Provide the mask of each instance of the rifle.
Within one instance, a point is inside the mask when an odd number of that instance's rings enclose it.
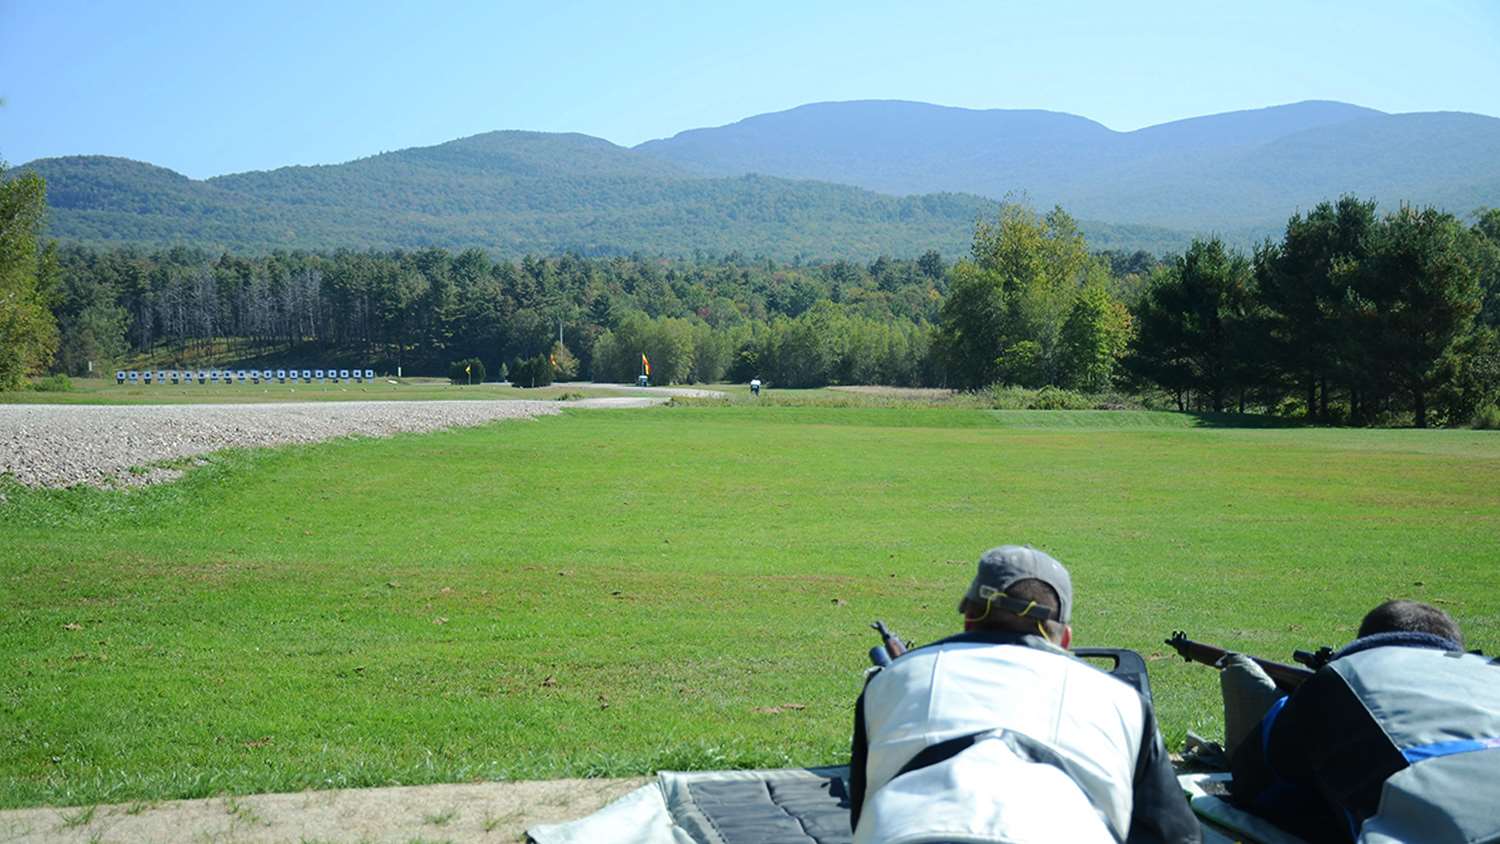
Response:
[[[1313,652],[1298,650],[1293,652],[1293,658],[1300,665],[1290,665],[1250,656],[1251,660],[1261,667],[1282,691],[1289,693],[1293,691],[1333,658],[1332,648],[1324,646]],[[1176,631],[1165,643],[1175,649],[1185,660],[1221,668],[1220,660],[1230,652],[1217,647],[1188,639],[1184,631]]]
[[[1151,691],[1146,664],[1139,654],[1130,650],[1097,647],[1072,649],[1071,653],[1133,688],[1150,701]],[[901,656],[911,649],[911,643],[904,642],[881,621],[876,619],[870,626],[878,632],[882,641],[882,645],[871,648],[869,654],[872,664],[882,668],[890,665],[893,659]],[[1108,662],[1108,667],[1099,663],[1103,660]]]
[[[878,632],[882,641],[882,645],[871,648],[869,655],[873,665],[882,667],[890,664],[892,660],[906,653],[909,647],[908,643],[903,643],[901,639],[886,627],[883,621],[877,619],[870,626]]]

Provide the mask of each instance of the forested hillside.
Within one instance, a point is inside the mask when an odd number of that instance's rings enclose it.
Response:
[[[97,156],[43,159],[17,169],[41,174],[49,185],[49,236],[94,245],[191,246],[258,254],[277,249],[481,249],[500,255],[577,253],[594,257],[640,253],[676,256],[737,253],[780,260],[871,259],[880,255],[916,256],[931,248],[953,255],[965,249],[977,220],[994,213],[995,203],[972,195],[941,193],[897,198],[843,185],[757,176],[704,178],[676,165],[587,136],[496,131],[427,148],[408,149],[342,164],[237,174],[198,181],[150,164]],[[1146,227],[1084,223],[1093,241],[1103,247],[1165,251],[1186,244],[1185,235]]]
[[[1216,235],[1243,249],[1277,233],[1287,213],[1352,193],[1390,211],[1402,203],[1434,206],[1461,215],[1500,204],[1500,119],[1461,113],[1387,114],[1343,103],[1311,102],[1189,119],[1120,133],[1082,117],[1048,111],[969,110],[906,102],[869,101],[816,104],[625,148],[585,135],[502,131],[330,165],[234,174],[198,181],[150,164],[97,156],[43,159],[24,166],[48,179],[51,236],[88,244],[186,245],[255,254],[277,249],[483,249],[494,255],[575,253],[592,257],[641,253],[679,257],[733,254],[802,261],[964,251],[978,219],[989,217],[1006,198],[1069,209],[1096,248],[1179,252],[1194,235]]]
[[[706,174],[729,175],[752,173],[844,183],[897,195],[960,190],[999,199],[1024,196],[1041,208],[1059,204],[1080,217],[1222,235],[1244,246],[1278,231],[1289,209],[1306,209],[1347,193],[1375,200],[1392,210],[1401,202],[1434,205],[1464,216],[1482,206],[1500,206],[1500,119],[1465,113],[1388,114],[1338,102],[1309,102],[1187,119],[1127,132],[1115,132],[1091,120],[1057,112],[1026,110],[971,110],[892,100],[814,104],[642,144],[636,149]]]
[[[241,364],[317,359],[415,374],[445,374],[453,361],[478,357],[489,374],[555,355],[566,371],[550,374],[630,381],[643,353],[649,354],[658,382],[715,381],[729,373],[748,379],[748,366],[785,385],[811,386],[829,382],[917,384],[937,380],[929,347],[948,268],[936,251],[914,260],[878,259],[868,265],[842,261],[807,268],[750,261],[562,257],[496,261],[478,249],[455,253],[435,248],[401,253],[276,253],[262,257],[239,257],[183,248],[146,252],[68,246],[57,255],[55,310],[63,339],[57,367],[72,374],[127,360],[147,365]],[[1153,259],[1143,254],[1119,257],[1123,265],[1150,267]],[[772,350],[746,358],[746,352],[768,343]]]

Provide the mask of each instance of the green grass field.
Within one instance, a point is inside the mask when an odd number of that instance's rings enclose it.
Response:
[[[1465,431],[1204,428],[1194,417],[1143,413],[1028,414],[927,407],[796,407],[731,403],[589,412],[442,433],[218,455],[177,483],[132,492],[34,491],[4,485],[0,540],[0,806],[75,804],[343,786],[642,773],[657,769],[840,763],[876,616],[909,638],[927,642],[957,629],[956,601],[981,550],[1003,542],[1029,542],[1055,553],[1075,574],[1077,644],[1134,647],[1149,656],[1160,719],[1173,748],[1187,731],[1221,732],[1215,673],[1162,656],[1171,630],[1286,661],[1293,648],[1345,642],[1365,609],[1389,596],[1438,601],[1467,626],[1473,645],[1493,649],[1500,612],[1500,433]]]

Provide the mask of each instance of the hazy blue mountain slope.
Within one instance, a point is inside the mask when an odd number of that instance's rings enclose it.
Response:
[[[1261,145],[1306,131],[1346,123],[1363,118],[1383,116],[1381,111],[1334,101],[1304,101],[1280,106],[1195,117],[1151,126],[1130,132],[1118,133],[1122,147],[1143,153],[1172,154],[1187,152],[1217,151]]]
[[[1461,113],[1388,114],[1344,103],[1315,101],[1180,120],[1129,132],[1115,132],[1089,120],[1050,112],[955,109],[907,102],[864,101],[816,104],[643,144],[637,150],[705,172],[746,173],[836,181],[898,195],[936,190],[975,193],[997,199],[1021,194],[1042,207],[1059,203],[1080,217],[1199,231],[1252,232],[1276,230],[1293,211],[1348,192],[1374,198],[1391,208],[1401,201],[1438,205],[1462,214],[1480,205],[1500,205],[1500,119]]]
[[[1097,216],[1173,227],[1275,230],[1294,210],[1304,210],[1345,193],[1376,200],[1389,210],[1403,203],[1439,206],[1462,216],[1481,206],[1500,205],[1500,120],[1468,113],[1376,115],[1309,129],[1265,143],[1216,155],[1187,155],[1144,162],[1109,178],[1070,186],[1065,203],[1082,217]]]
[[[1013,190],[1033,188],[1060,175],[1069,161],[1058,157],[1058,151],[1105,143],[1111,131],[1096,122],[1063,113],[1034,110],[971,111],[903,101],[859,101],[807,105],[787,111],[751,117],[728,126],[686,131],[669,139],[645,142],[636,150],[706,172],[727,175],[753,173],[854,184],[877,191],[900,194],[950,190],[964,184],[962,191],[1001,196]],[[1023,174],[1025,184],[1012,181]]]
[[[1497,204],[1496,184],[1500,182],[1500,120],[1472,114],[1449,112],[1388,115],[1308,131],[1274,141],[1238,159],[1234,175],[1245,179],[1268,173],[1271,184],[1323,194],[1341,187],[1391,203],[1403,199],[1449,205],[1453,210],[1466,212],[1481,204]]]

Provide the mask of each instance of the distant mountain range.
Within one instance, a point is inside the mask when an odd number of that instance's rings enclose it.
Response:
[[[913,255],[932,248],[952,257],[966,251],[975,220],[995,213],[995,200],[1020,197],[1043,209],[1059,203],[1079,219],[1094,248],[1179,250],[1194,233],[1216,232],[1243,246],[1280,229],[1292,212],[1348,192],[1393,206],[1399,202],[1434,204],[1463,215],[1480,206],[1500,205],[1500,119],[1461,113],[1387,114],[1343,103],[1311,102],[1190,119],[1122,133],[1081,117],[1047,111],[969,110],[893,100],[814,104],[625,148],[586,135],[503,131],[338,164],[288,168],[195,180],[149,164],[96,155],[42,159],[23,165],[48,179],[51,236],[94,244],[189,245],[257,252],[279,249],[477,247],[505,254],[571,251],[586,254],[732,252],[783,259]]]
[[[1393,207],[1400,202],[1436,205],[1460,214],[1500,203],[1500,119],[1467,113],[1442,112],[1393,115],[1342,103],[1316,101],[1181,120],[1129,132],[1116,132],[1086,118],[1046,111],[956,109],[911,102],[862,101],[816,104],[750,118],[728,126],[687,131],[669,139],[646,142],[635,149],[714,175],[749,173],[850,184],[893,195],[959,190],[992,198],[1024,196],[1043,208],[1058,203],[1079,217],[1198,231],[1264,231],[1280,229],[1292,212],[1349,192]]]

